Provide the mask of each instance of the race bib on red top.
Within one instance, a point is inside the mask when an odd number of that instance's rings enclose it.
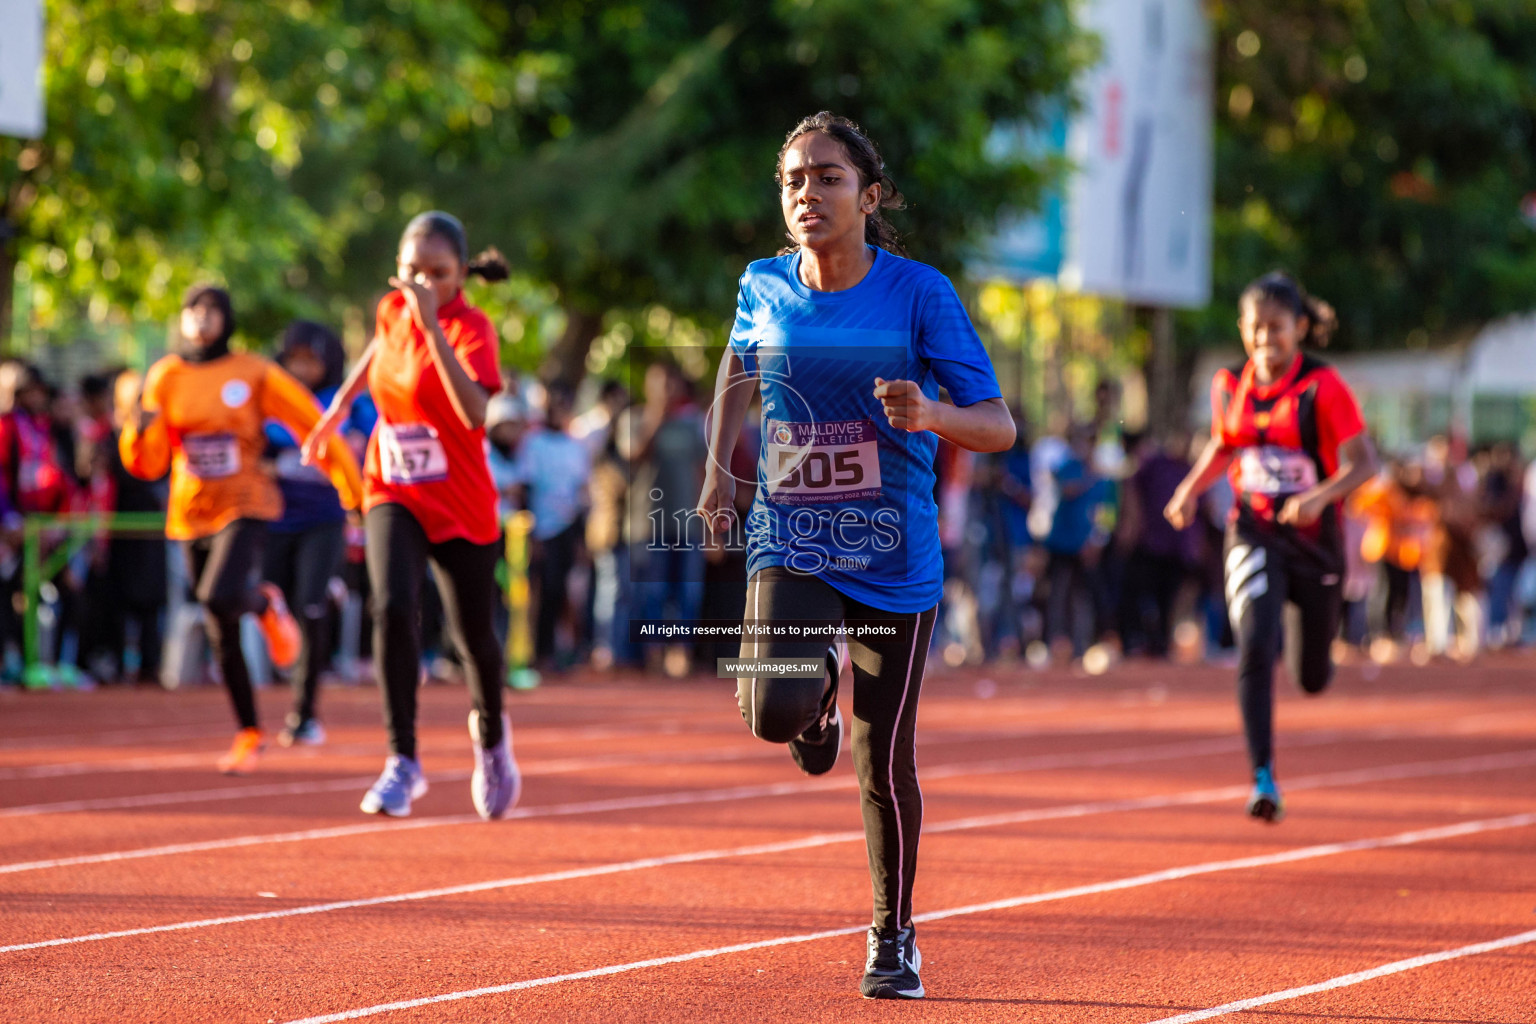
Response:
[[[237,438],[232,433],[186,434],[182,439],[182,446],[188,471],[195,477],[205,480],[223,479],[235,475],[240,469],[240,452]]]
[[[381,469],[385,483],[411,485],[447,480],[449,474],[447,457],[441,440],[436,430],[427,424],[403,424],[393,425],[380,422],[378,426]]]
[[[1253,446],[1242,449],[1239,459],[1239,475],[1240,487],[1246,494],[1285,495],[1306,491],[1318,485],[1317,464],[1304,451],[1273,446]]]
[[[765,426],[768,500],[789,505],[833,503],[877,498],[882,491],[875,424],[868,420],[821,422],[789,422],[769,419]]]

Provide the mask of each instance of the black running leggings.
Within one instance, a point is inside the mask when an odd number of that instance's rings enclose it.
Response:
[[[915,729],[918,700],[937,608],[913,614],[884,611],[850,598],[815,576],[796,573],[785,567],[768,567],[754,574],[749,582],[744,622],[757,623],[791,620],[845,625],[884,624],[897,626],[894,638],[848,639],[854,683],[851,744],[860,793],[874,901],[874,926],[891,931],[911,924],[912,890],[922,816],[922,799],[916,772]],[[738,679],[738,706],[756,737],[785,744],[816,722],[827,683],[826,678],[760,678]],[[825,658],[828,640],[747,639],[740,644],[742,658]]]
[[[1342,586],[1337,575],[1330,580],[1318,572],[1287,565],[1284,549],[1228,531],[1225,559],[1226,597],[1238,648],[1238,691],[1252,767],[1273,766],[1273,668],[1284,644],[1285,663],[1293,679],[1306,694],[1320,694],[1330,683],[1333,671],[1330,643],[1338,633],[1342,608]]]
[[[182,542],[194,594],[203,607],[207,636],[220,669],[238,721],[242,728],[257,728],[258,718],[249,672],[240,643],[240,618],[247,613],[262,614],[268,603],[254,586],[253,571],[259,563],[269,524],[255,519],[237,519],[213,535]]]
[[[293,678],[293,712],[300,722],[314,717],[320,675],[329,662],[331,651],[331,618],[327,598],[329,580],[339,573],[345,549],[345,523],[318,523],[294,532],[269,531],[264,562],[263,578],[276,584],[283,592],[302,629],[302,643],[297,676]]]
[[[383,503],[366,514],[366,557],[373,598],[374,657],[383,695],[384,716],[393,753],[416,759],[415,727],[420,670],[421,632],[420,622],[421,590],[429,560],[444,609],[448,632],[461,653],[473,708],[479,712],[480,743],[490,749],[502,740],[502,696],[503,654],[494,629],[494,608],[499,596],[495,576],[498,544],[475,544],[463,538],[431,543],[417,519],[405,506]]]

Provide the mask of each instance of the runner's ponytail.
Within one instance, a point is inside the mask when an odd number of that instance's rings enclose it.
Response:
[[[510,276],[510,266],[506,258],[495,246],[487,248],[466,264],[466,274],[478,276],[488,282],[506,281]]]

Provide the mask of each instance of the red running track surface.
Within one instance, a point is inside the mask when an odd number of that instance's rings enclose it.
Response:
[[[422,759],[434,787],[405,822],[365,817],[356,806],[386,752],[373,691],[331,688],[323,696],[329,746],[269,752],[254,776],[229,780],[211,768],[233,730],[219,690],[0,694],[0,987],[7,1022],[253,1021],[718,1021],[847,1020],[1105,1022],[1529,1022],[1536,1019],[1536,716],[1532,664],[1511,656],[1475,667],[1343,669],[1332,693],[1306,700],[1281,686],[1278,768],[1290,815],[1272,828],[1241,815],[1247,779],[1229,670],[1126,665],[1096,678],[1004,667],[930,674],[918,718],[926,819],[916,890],[926,1001],[895,1006],[857,996],[870,896],[856,792],[847,751],[829,777],[806,779],[780,749],[748,736],[727,683],[582,676],[509,697],[526,792],[512,820],[482,824],[470,811],[465,693],[449,685],[422,691]],[[264,718],[280,722],[285,693],[266,692]]]

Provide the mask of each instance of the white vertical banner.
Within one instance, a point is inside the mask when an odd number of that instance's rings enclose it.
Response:
[[[1153,305],[1200,308],[1208,303],[1211,290],[1211,220],[1213,165],[1213,57],[1211,33],[1199,0],[1089,0],[1083,11],[1084,24],[1102,40],[1102,59],[1083,82],[1084,107],[1073,120],[1067,149],[1076,169],[1070,185],[1066,259],[1059,279],[1070,289]]]
[[[0,134],[36,139],[44,133],[44,102],[43,79],[44,19],[43,0],[0,0]]]

